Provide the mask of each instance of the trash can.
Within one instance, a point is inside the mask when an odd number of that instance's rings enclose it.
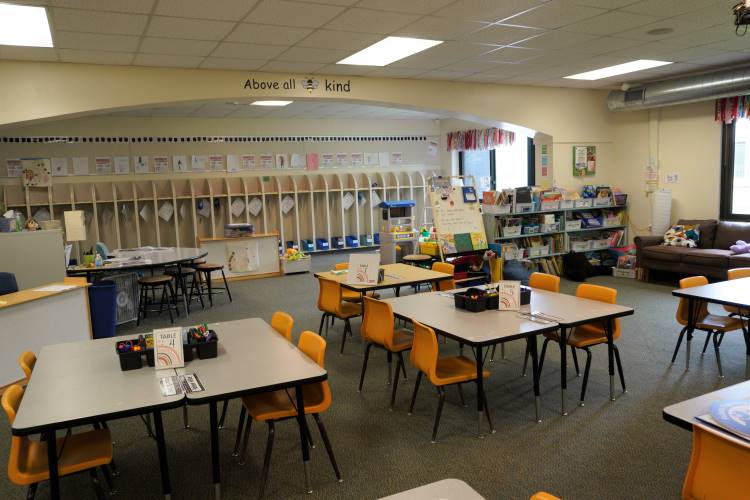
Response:
[[[92,283],[88,289],[90,310],[90,316],[94,339],[115,337],[116,333],[115,325],[116,323],[116,287],[114,282],[105,280]]]

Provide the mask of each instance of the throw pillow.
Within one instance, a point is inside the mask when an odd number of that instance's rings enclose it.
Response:
[[[669,246],[680,246],[692,248],[697,247],[700,235],[698,225],[674,225],[665,233],[663,244]]]

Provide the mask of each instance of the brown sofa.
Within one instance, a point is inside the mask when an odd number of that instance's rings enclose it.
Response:
[[[699,224],[700,240],[697,248],[691,248],[662,245],[663,236],[638,236],[634,239],[637,249],[637,266],[644,270],[644,278],[648,280],[648,270],[666,271],[688,275],[701,275],[716,279],[726,279],[728,268],[750,267],[750,254],[735,254],[728,248],[739,240],[750,241],[750,223],[709,220],[688,220],[680,219],[676,224]]]

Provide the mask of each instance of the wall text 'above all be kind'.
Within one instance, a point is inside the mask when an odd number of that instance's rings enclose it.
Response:
[[[294,90],[298,87],[311,93],[317,90],[328,92],[337,93],[342,92],[346,93],[351,92],[351,80],[342,81],[326,78],[322,80],[322,85],[319,80],[308,77],[299,79],[291,78],[282,80],[251,77],[244,82],[243,89],[258,90]]]

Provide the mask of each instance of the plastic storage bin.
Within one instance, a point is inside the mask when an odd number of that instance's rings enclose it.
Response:
[[[88,290],[90,314],[93,337],[95,339],[108,338],[116,336],[116,295],[117,295],[115,282],[103,280],[90,285]]]
[[[343,238],[339,236],[333,236],[331,240],[331,245],[333,249],[343,249],[345,246],[344,238]]]
[[[330,248],[329,244],[327,240],[323,238],[317,238],[316,241],[316,248],[319,250],[329,250]]]
[[[349,235],[345,237],[346,245],[347,247],[354,248],[359,247],[360,243],[359,244],[359,239],[354,235]]]
[[[370,246],[374,245],[374,239],[371,235],[365,234],[363,234],[359,236],[360,245],[365,246]]]
[[[301,250],[304,252],[311,252],[315,250],[315,247],[312,241],[308,239],[304,239],[302,240],[301,241]]]

